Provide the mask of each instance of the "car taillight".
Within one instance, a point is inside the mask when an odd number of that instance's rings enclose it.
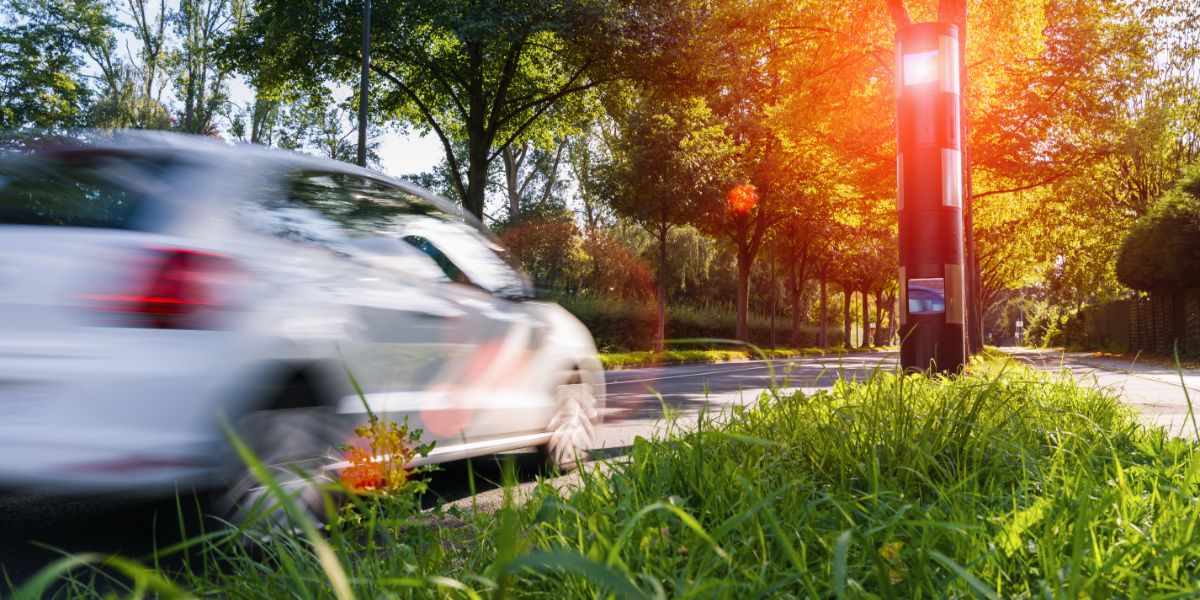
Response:
[[[236,273],[233,261],[225,255],[188,249],[151,247],[144,254],[139,254],[130,272],[122,279],[114,293],[88,294],[83,296],[91,309],[111,315],[113,319],[108,325],[168,329],[212,329],[215,311],[222,310],[229,282]]]

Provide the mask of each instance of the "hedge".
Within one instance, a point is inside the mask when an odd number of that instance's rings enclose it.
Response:
[[[603,297],[577,295],[553,298],[579,319],[590,329],[598,347],[603,351],[616,352],[651,349],[657,322],[653,303],[640,303]],[[685,307],[668,307],[666,334],[668,340],[708,338],[727,340],[736,340],[736,315],[731,311]],[[766,347],[771,345],[771,326],[769,316],[750,314],[749,337],[752,344]],[[778,315],[775,326],[775,340],[778,345],[790,345],[790,318],[785,315]],[[806,323],[801,325],[800,347],[817,346],[817,326]],[[830,345],[841,344],[841,327],[831,320],[828,329]],[[688,347],[721,347],[721,344],[688,344]]]

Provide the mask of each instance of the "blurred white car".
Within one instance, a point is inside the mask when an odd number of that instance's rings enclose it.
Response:
[[[499,248],[451,204],[418,187],[347,164],[280,151],[166,134],[93,134],[86,140],[44,141],[0,157],[0,486],[170,490],[178,484],[227,484],[226,501],[236,505],[255,496],[253,480],[239,464],[218,424],[223,416],[265,461],[283,470],[304,463],[317,469],[342,466],[338,449],[367,411],[346,373],[352,373],[373,412],[424,429],[423,441],[437,442],[431,455],[414,463],[451,460],[532,446],[543,447],[552,463],[566,468],[591,447],[604,397],[603,374],[590,333],[556,304],[531,300],[525,278],[502,261]]]

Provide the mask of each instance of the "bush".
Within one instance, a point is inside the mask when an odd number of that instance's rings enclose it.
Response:
[[[558,303],[578,318],[591,332],[599,349],[603,351],[620,351],[652,348],[657,323],[656,312],[653,303],[641,302],[588,295],[565,295],[554,298]]]
[[[1086,333],[1083,310],[1068,310],[1048,312],[1045,318],[1044,331],[1039,340],[1042,347],[1056,347],[1077,348],[1089,346]]]
[[[578,280],[587,258],[580,246],[578,231],[573,222],[565,218],[546,218],[519,222],[504,229],[497,237],[518,266],[531,276],[538,287],[569,288]]]
[[[655,305],[651,302],[640,302],[588,295],[563,296],[554,299],[589,327],[599,348],[604,351],[646,350],[652,347],[657,323]],[[736,317],[732,309],[677,307],[668,307],[666,330],[667,339],[711,339],[732,340],[736,339]],[[771,345],[771,329],[769,316],[750,314],[750,343],[765,347]],[[775,337],[777,345],[790,345],[790,318],[781,314],[776,320]],[[817,334],[816,325],[802,324],[800,347],[816,346]],[[841,327],[831,321],[828,330],[831,345],[841,344]],[[688,348],[703,347],[691,343]],[[718,348],[729,346],[711,345]]]
[[[1200,286],[1200,221],[1200,168],[1192,168],[1178,186],[1155,204],[1147,214],[1135,222],[1121,245],[1116,266],[1118,281],[1131,288],[1144,291],[1171,289],[1185,289]]]

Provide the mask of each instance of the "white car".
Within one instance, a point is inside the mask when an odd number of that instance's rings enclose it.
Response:
[[[436,443],[431,454],[412,463],[445,461],[534,446],[543,447],[551,463],[568,468],[590,448],[604,401],[604,378],[591,335],[579,321],[555,304],[531,300],[526,278],[505,264],[500,249],[455,207],[423,189],[352,165],[273,150],[168,134],[94,133],[83,139],[39,141],[0,157],[0,487],[60,487],[168,491],[181,484],[229,486],[226,501],[236,508],[255,496],[253,480],[232,451],[219,423],[227,419],[265,461],[286,470],[307,460],[318,468],[341,467],[338,449],[367,414],[349,373],[374,413],[424,430],[423,441]]]

